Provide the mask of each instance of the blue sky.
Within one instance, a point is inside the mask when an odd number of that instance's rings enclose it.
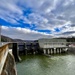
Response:
[[[75,36],[75,0],[0,0],[0,23],[2,26],[2,34],[4,35],[15,39],[16,38],[26,40],[32,40],[41,38],[45,38],[62,37],[68,37]]]

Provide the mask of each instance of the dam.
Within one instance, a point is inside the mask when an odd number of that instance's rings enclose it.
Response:
[[[10,44],[5,42],[4,44],[4,42],[2,43],[1,41],[0,46],[0,75],[17,75],[16,66],[16,65],[13,54],[12,53],[10,49],[9,51],[9,46]]]
[[[49,39],[45,40],[47,39],[43,40],[45,39],[42,40],[37,41],[39,42],[28,42],[30,43],[22,42],[4,42],[2,43],[1,41],[0,46],[0,75],[73,75],[75,74],[74,69],[75,69],[74,65],[75,66],[74,62],[75,63],[74,59],[75,57],[75,56],[71,54],[67,54],[69,46],[70,47],[72,48],[72,46],[70,46],[66,45],[71,43],[72,44],[71,42],[67,43],[64,39],[64,42],[60,40],[54,39],[56,40]],[[52,56],[50,57],[46,57],[45,54],[50,55]],[[73,50],[74,52],[74,47]],[[22,62],[19,62],[20,61]],[[17,62],[19,63],[16,63]],[[72,74],[71,73],[72,71]]]

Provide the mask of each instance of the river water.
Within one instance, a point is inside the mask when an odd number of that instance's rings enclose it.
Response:
[[[75,55],[69,55],[71,54],[67,55],[57,55],[49,57],[48,57],[41,55],[30,55],[24,56],[22,57],[23,61],[19,63],[17,63],[17,69],[18,75],[75,75]]]

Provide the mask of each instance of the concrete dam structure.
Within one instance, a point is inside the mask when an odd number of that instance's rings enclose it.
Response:
[[[21,42],[23,43],[19,42],[12,43],[13,47],[12,45],[12,51],[15,58],[15,60],[19,60],[20,59],[19,56],[21,54],[25,55],[32,54],[46,54],[50,55],[55,54],[59,54],[67,52],[68,48],[67,44],[69,43],[65,40],[67,39],[40,39],[36,42]]]
[[[67,52],[68,46],[66,45],[67,43],[65,39],[40,39],[36,42],[26,42],[28,43],[24,42],[20,42],[6,43],[0,43],[0,75],[17,75],[16,66],[14,65],[16,65],[15,61],[19,61],[18,62],[22,60],[20,59],[19,55],[21,54],[25,55],[32,54],[45,54],[49,55],[63,53],[63,52]],[[10,48],[12,49],[9,49],[10,43],[12,47]]]
[[[40,39],[38,40],[39,44],[39,45],[44,54],[51,54],[49,55],[53,54],[62,53],[67,51],[68,49],[67,43],[66,39]]]
[[[7,43],[0,43],[0,75],[17,75],[16,66],[16,64],[13,56],[9,49],[9,45],[11,44]]]

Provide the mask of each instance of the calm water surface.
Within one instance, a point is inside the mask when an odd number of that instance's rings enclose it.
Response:
[[[30,55],[22,57],[23,59],[24,60],[20,63],[17,63],[17,67],[18,75],[75,75],[75,55],[57,55],[53,56],[50,58],[45,56],[39,55]]]

